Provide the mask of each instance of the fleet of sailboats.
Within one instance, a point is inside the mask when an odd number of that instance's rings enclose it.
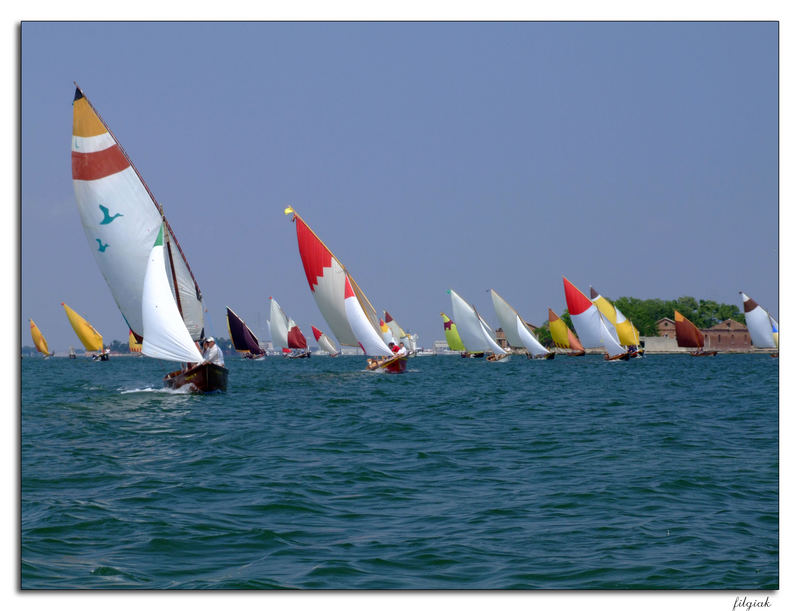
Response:
[[[76,202],[89,247],[129,330],[129,351],[184,364],[180,370],[166,375],[163,383],[174,388],[190,384],[196,391],[223,390],[227,387],[227,370],[223,367],[209,367],[198,347],[205,336],[203,297],[199,286],[162,208],[120,144],[77,84],[73,101],[72,174]],[[295,224],[300,257],[311,292],[323,317],[341,346],[357,346],[368,356],[379,358],[380,368],[395,372],[405,371],[407,357],[417,352],[417,336],[406,332],[385,309],[381,318],[346,268],[291,206],[284,211]],[[641,356],[639,329],[610,301],[590,286],[590,299],[564,277],[563,281],[567,308],[577,335],[549,308],[548,321],[553,344],[573,356],[584,355],[587,348],[601,348],[607,361]],[[507,360],[510,351],[501,346],[493,330],[473,306],[450,288],[453,319],[441,313],[448,349],[473,357],[487,355],[489,360]],[[493,289],[489,289],[493,307],[510,349],[524,350],[530,358],[553,358],[554,354],[537,339],[535,326],[525,321],[514,308]],[[778,321],[744,292],[740,292],[747,326],[754,348],[778,351]],[[310,355],[306,337],[271,296],[269,327],[275,345],[295,357]],[[263,358],[265,354],[252,330],[230,308],[226,308],[228,327],[234,349],[250,358]],[[107,358],[101,335],[79,314],[62,302],[69,322],[86,350]],[[694,348],[693,356],[714,355],[717,351],[704,351],[704,335],[684,315],[674,311],[677,346]],[[321,350],[333,356],[341,353],[332,340],[315,326],[310,327]],[[29,318],[31,336],[37,351],[47,357],[52,355],[38,326]],[[402,343],[403,354],[396,352]]]

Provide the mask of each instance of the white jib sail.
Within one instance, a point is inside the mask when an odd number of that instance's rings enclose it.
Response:
[[[746,325],[750,334],[752,344],[758,348],[766,348],[773,349],[777,346],[773,332],[773,327],[771,317],[766,310],[758,305],[752,310],[745,313],[745,317]],[[740,293],[744,303],[750,299],[746,294]],[[774,328],[777,330],[777,321]]]
[[[337,354],[337,350],[328,336],[324,334],[322,334],[317,341],[320,347],[327,352],[332,355]]]
[[[275,299],[270,297],[270,313],[269,326],[274,348],[276,345],[282,349],[288,349],[288,331],[290,327],[289,320]]]
[[[502,328],[505,332],[506,338],[510,346],[520,348],[525,347],[531,355],[547,354],[548,352],[531,333],[519,316],[516,310],[497,293],[492,288],[490,291],[495,312]]]
[[[173,361],[196,363],[202,362],[202,355],[195,344],[178,310],[166,272],[163,241],[163,233],[159,232],[156,242],[151,251],[145,273],[142,295],[142,318],[144,334],[142,353],[150,357]]]
[[[581,342],[585,348],[592,348],[603,347],[610,356],[614,356],[625,352],[618,342],[610,333],[603,322],[603,316],[595,305],[593,304],[583,312],[575,315],[571,315],[571,320]]]
[[[450,290],[453,318],[457,325],[459,334],[465,347],[468,352],[483,352],[490,351],[500,354],[507,354],[493,339],[491,329],[483,323],[474,307],[469,304],[459,295],[455,291]]]
[[[367,356],[392,356],[395,354],[391,350],[384,342],[379,334],[369,320],[353,291],[348,278],[345,281],[345,311],[348,323],[355,337]]]
[[[509,352],[500,347],[495,339],[495,335],[488,323],[481,317],[476,308],[473,305],[473,310],[479,321],[485,338],[489,345],[489,349],[497,355],[507,355]]]

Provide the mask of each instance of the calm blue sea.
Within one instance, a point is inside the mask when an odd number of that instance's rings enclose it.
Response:
[[[166,392],[159,383],[171,364],[144,358],[119,358],[103,363],[84,359],[21,360],[21,585],[23,589],[122,588],[480,589],[773,589],[778,587],[778,360],[765,355],[725,355],[696,359],[685,355],[652,355],[632,362],[607,363],[598,356],[537,361],[517,357],[507,364],[440,356],[411,359],[405,376],[366,372],[360,357],[249,361],[229,356],[229,392],[203,396]]]

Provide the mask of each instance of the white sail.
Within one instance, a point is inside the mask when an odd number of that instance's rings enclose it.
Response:
[[[371,356],[393,356],[393,352],[385,343],[368,318],[354,292],[348,278],[346,278],[344,296],[345,310],[348,324],[365,354]]]
[[[76,90],[73,108],[72,168],[74,192],[81,220],[90,248],[116,303],[130,329],[141,337],[143,333],[142,308],[142,292],[145,271],[152,246],[162,226],[162,211],[122,148],[79,89]],[[193,338],[199,340],[203,331],[203,313],[202,296],[171,229],[167,223],[165,239],[168,279],[174,278],[177,289],[172,289],[179,300],[183,319]]]
[[[453,318],[457,324],[460,337],[465,348],[469,352],[482,352],[491,351],[497,354],[508,354],[493,339],[491,329],[480,317],[474,307],[469,304],[451,288],[450,292],[453,314]]]
[[[777,348],[778,324],[770,314],[762,307],[744,293],[740,292],[742,298],[746,324],[753,345],[758,348],[766,348],[773,349]]]
[[[611,334],[603,322],[603,317],[595,305],[591,304],[592,305],[580,314],[571,314],[571,321],[583,346],[587,348],[603,347],[610,356],[614,356],[626,352]]]
[[[321,332],[317,339],[318,345],[324,350],[330,354],[334,355],[338,353],[338,351],[328,336]]]
[[[165,262],[165,249],[163,243],[163,232],[159,231],[155,244],[152,248],[144,276],[141,307],[144,336],[142,347],[142,353],[150,357],[173,361],[200,363],[203,359],[188,330],[179,311],[168,280]]]
[[[278,346],[282,349],[288,349],[288,331],[290,327],[290,321],[274,298],[270,297],[270,313],[269,326],[274,346]]]
[[[525,347],[532,356],[548,354],[548,352],[533,335],[522,320],[517,311],[506,302],[494,289],[490,289],[494,309],[501,326],[505,333],[508,342],[510,346],[520,348]]]

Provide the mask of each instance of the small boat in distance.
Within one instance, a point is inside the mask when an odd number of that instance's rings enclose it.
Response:
[[[394,373],[405,372],[407,356],[396,356],[381,338],[377,314],[371,303],[344,266],[290,205],[284,211],[295,224],[300,256],[309,286],[319,309],[340,345],[361,347],[364,353],[371,356],[382,356],[386,359],[380,362],[379,368]]]
[[[516,310],[497,293],[494,289],[490,289],[491,296],[495,312],[510,346],[518,348],[525,348],[528,352],[529,358],[551,360],[556,354],[547,350],[532,333],[533,325],[523,321]]]
[[[472,353],[490,353],[494,356],[487,356],[487,360],[494,361],[508,360],[510,354],[498,344],[490,327],[479,314],[476,308],[465,300],[453,290],[449,288],[448,292],[451,298],[451,304],[454,318],[459,326],[459,334],[467,352]]]
[[[743,301],[743,308],[745,315],[745,321],[754,347],[761,348],[775,349],[771,356],[777,357],[779,346],[779,328],[777,320],[755,301],[747,295],[740,291],[740,295]]]
[[[316,327],[312,325],[311,327],[314,337],[321,349],[327,352],[332,357],[339,356],[340,352],[335,346],[330,338]]]
[[[73,347],[71,345],[69,348],[68,354],[68,358],[71,359],[75,359],[78,357],[77,356]]]
[[[242,354],[243,358],[255,360],[262,360],[265,356],[265,351],[260,347],[258,339],[243,320],[226,305],[226,315],[229,334],[233,346],[236,351]]]
[[[554,344],[558,347],[573,350],[566,356],[585,356],[585,350],[583,346],[575,335],[566,324],[552,309],[548,308],[549,328]]]
[[[452,351],[456,351],[461,353],[462,358],[466,358],[470,357],[475,358],[483,358],[483,353],[482,352],[473,356],[467,352],[461,339],[455,322],[452,321],[448,316],[441,312],[440,314],[443,320],[445,338],[448,345],[448,349]]]
[[[643,351],[639,345],[639,334],[638,330],[628,318],[613,304],[590,286],[590,295],[591,301],[595,304],[602,315],[603,321],[609,331],[617,340],[619,344],[627,350],[631,358],[637,358],[643,356]]]
[[[270,318],[268,322],[273,343],[280,347],[284,355],[289,358],[310,358],[310,352],[308,348],[307,340],[294,320],[287,316],[276,300],[270,296]]]
[[[679,347],[685,347],[697,349],[689,354],[692,356],[713,356],[717,354],[717,351],[704,351],[704,336],[694,324],[676,310],[675,309],[674,314],[676,338]]]
[[[31,336],[37,351],[41,353],[47,359],[55,354],[50,352],[46,341],[43,335],[33,320],[29,318]]]
[[[93,357],[103,354],[103,342],[102,335],[94,329],[90,323],[63,302],[61,304],[64,308],[69,321],[75,333],[87,352],[94,353]],[[107,356],[106,358],[101,360],[108,360]]]
[[[588,348],[601,347],[605,349],[604,359],[609,361],[614,360],[629,360],[630,356],[604,324],[602,315],[595,304],[590,301],[582,292],[564,277],[562,277],[567,305],[572,323],[583,345]]]

